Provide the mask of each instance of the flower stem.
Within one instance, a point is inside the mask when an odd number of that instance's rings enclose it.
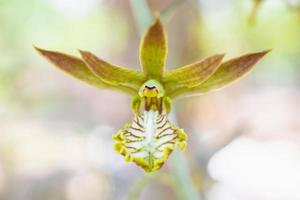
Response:
[[[130,3],[134,17],[135,20],[137,24],[139,32],[139,35],[142,35],[143,33],[150,24],[151,23],[153,18],[149,7],[147,1],[143,0],[131,0]]]
[[[145,174],[138,179],[133,186],[128,196],[128,200],[136,200],[139,198],[140,194],[146,186],[153,182],[154,180],[159,181],[165,185],[171,187],[169,188],[173,189],[177,197],[177,199],[181,199],[181,195],[178,193],[179,189],[174,179],[169,175],[165,173],[157,173],[153,174]]]
[[[183,154],[177,149],[172,153],[174,154],[170,157],[170,161],[172,173],[175,177],[174,177],[176,182],[180,189],[181,197],[181,199],[190,200],[200,200],[202,199],[197,191],[191,178],[191,174],[188,166],[187,161]],[[171,112],[170,117],[171,121],[176,124],[177,124],[177,122],[175,112]],[[175,105],[173,106],[174,110],[176,109]]]

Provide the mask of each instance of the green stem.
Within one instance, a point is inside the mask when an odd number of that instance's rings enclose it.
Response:
[[[154,174],[145,174],[138,179],[133,186],[131,191],[128,196],[128,200],[137,200],[144,188],[148,185],[155,181],[158,181],[169,187],[174,190],[175,195],[176,193],[177,199],[181,199],[180,197],[181,195],[177,192],[179,191],[175,181],[171,176],[165,173],[156,173]]]
[[[173,16],[174,15],[176,10],[180,4],[184,2],[186,0],[175,0],[169,4],[165,9],[161,11],[161,17],[164,22],[166,22],[170,20]]]
[[[130,0],[130,3],[134,17],[138,26],[139,34],[142,35],[144,31],[145,31],[152,21],[153,19],[150,8],[149,7],[146,0]]]
[[[193,182],[191,177],[191,173],[188,166],[186,157],[177,149],[176,149],[171,157],[169,162],[171,163],[171,169],[173,173],[176,182],[180,189],[181,197],[181,199],[190,200],[200,200],[202,199],[196,189]],[[171,112],[170,118],[173,123],[177,124],[176,116],[174,112]],[[175,109],[175,104],[173,107],[174,111]]]
[[[254,25],[256,24],[257,16],[259,10],[261,6],[263,1],[261,0],[253,0],[253,5],[249,18],[249,23],[250,25]]]

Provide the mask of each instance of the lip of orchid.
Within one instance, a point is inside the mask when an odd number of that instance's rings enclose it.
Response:
[[[183,151],[186,145],[186,141],[187,137],[183,130],[178,128],[174,125],[168,120],[167,115],[162,115],[157,111],[149,110],[151,111],[144,111],[142,115],[136,115],[133,120],[131,124],[128,124],[116,134],[112,137],[116,142],[115,146],[115,150],[119,153],[125,156],[125,160],[134,162],[138,165],[142,167],[145,171],[150,172],[155,171],[162,167],[162,166],[167,159],[170,154],[175,148],[179,147]]]

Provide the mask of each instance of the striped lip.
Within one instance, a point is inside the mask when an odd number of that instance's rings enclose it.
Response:
[[[160,115],[157,111],[149,110],[151,111],[146,111],[141,115],[136,115],[134,118],[132,123],[127,125],[116,134],[112,137],[116,140],[115,148],[117,152],[125,156],[125,161],[132,161],[143,168],[148,172],[154,171],[159,169],[163,164],[173,150],[178,146],[179,146],[182,151],[186,145],[186,141],[187,137],[182,129],[179,129],[175,126],[169,122],[166,115]]]

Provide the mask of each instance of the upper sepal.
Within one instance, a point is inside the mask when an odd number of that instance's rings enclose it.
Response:
[[[255,64],[267,54],[270,50],[263,51],[254,53],[246,54],[236,58],[227,61],[221,64],[217,70],[205,81],[201,84],[195,87],[175,90],[169,96],[173,98],[177,96],[187,94],[191,94],[204,93],[214,89],[218,89],[223,87],[233,82],[238,80],[250,72],[253,68]]]
[[[167,37],[165,33],[164,29],[159,18],[156,18],[155,22],[150,26],[143,37],[141,41],[140,48],[140,62],[142,66],[144,72],[147,78],[152,79],[160,80],[163,74],[165,64],[167,56]]]

